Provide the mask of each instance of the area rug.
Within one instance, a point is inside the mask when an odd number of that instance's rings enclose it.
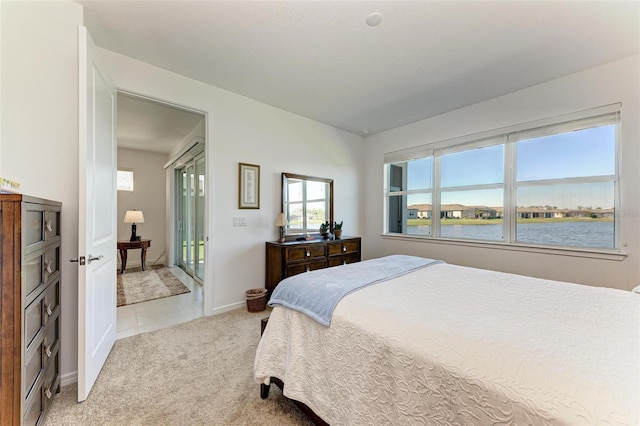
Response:
[[[176,295],[191,292],[165,265],[154,265],[143,271],[140,268],[127,270],[124,274],[117,273],[117,305],[118,307]]]

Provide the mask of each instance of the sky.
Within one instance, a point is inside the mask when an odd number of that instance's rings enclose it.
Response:
[[[578,177],[615,175],[615,125],[608,125],[516,142],[516,178],[518,182]],[[444,155],[441,158],[442,204],[482,205],[494,207],[503,205],[503,189],[464,191],[446,191],[446,187],[502,183],[504,178],[504,144]],[[614,182],[598,182],[534,186],[522,186],[517,189],[517,206],[555,206],[559,208],[575,209],[579,206],[609,208],[614,208]],[[408,190],[427,189],[432,187],[432,157],[408,162]],[[407,198],[408,204],[431,203],[431,194],[412,194]]]

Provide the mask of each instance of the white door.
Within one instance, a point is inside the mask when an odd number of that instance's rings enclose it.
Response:
[[[116,339],[116,275],[117,271],[116,246],[117,235],[116,228],[117,203],[116,180],[116,90],[98,60],[97,50],[86,28],[79,27],[79,203],[78,324],[78,401],[85,401]]]

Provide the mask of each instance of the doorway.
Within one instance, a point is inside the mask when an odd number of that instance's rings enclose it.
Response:
[[[193,157],[181,162],[175,169],[175,202],[175,215],[176,219],[175,236],[176,245],[175,250],[176,257],[175,263],[198,282],[202,284],[204,279],[205,257],[204,231],[205,211],[205,156],[203,151],[196,150]]]

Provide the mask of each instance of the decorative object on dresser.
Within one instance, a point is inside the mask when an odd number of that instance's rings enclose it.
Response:
[[[333,232],[334,236],[336,239],[340,239],[342,235],[342,230],[343,222],[342,220],[339,224],[336,222],[334,222],[333,227]]]
[[[136,223],[144,223],[144,216],[142,211],[138,211],[134,209],[135,210],[130,210],[125,213],[124,223],[131,224],[132,231],[131,234],[130,241],[136,241],[141,239],[136,234]]]
[[[328,238],[328,235],[330,231],[330,224],[327,220],[326,222],[321,224],[319,230],[320,235],[324,238]]]
[[[284,213],[279,213],[277,217],[275,222],[275,226],[279,227],[280,233],[280,237],[278,241],[281,243],[285,242],[285,235],[286,237],[285,227],[289,224],[286,218]]]
[[[0,324],[2,331],[0,360],[0,425],[41,425],[55,393],[59,392],[60,384],[59,340],[60,334],[60,243],[61,203],[17,194],[0,193],[0,267],[2,276],[0,295]]]
[[[330,240],[320,239],[308,241],[270,242],[266,242],[266,267],[265,286],[270,295],[280,281],[288,277],[301,273],[361,261],[361,237],[344,237],[340,240]]]

